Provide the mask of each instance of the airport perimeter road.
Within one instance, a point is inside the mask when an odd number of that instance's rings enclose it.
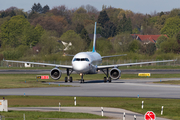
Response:
[[[144,73],[159,74],[175,74],[180,73],[180,69],[153,69],[155,70],[149,69],[127,69],[125,70],[121,70],[122,72],[122,74],[133,74]],[[29,69],[23,70],[18,70],[20,69],[14,70],[9,70],[3,69],[5,70],[0,70],[0,74],[49,74],[51,70],[52,69],[46,70],[27,70]],[[66,70],[62,70],[61,69],[62,73],[66,73]],[[98,72],[101,73],[103,72]],[[75,73],[74,71],[73,73]]]
[[[116,108],[111,108],[105,107],[104,106],[103,111],[104,116],[111,117],[112,117],[113,120],[117,119],[122,120],[123,120],[123,114],[125,111],[125,119],[128,120],[134,120],[134,115],[136,115],[136,120],[144,120],[144,115],[137,113],[129,111],[124,109]],[[99,107],[61,107],[61,111],[63,112],[67,112],[82,113],[87,113],[99,115],[101,116],[102,115],[101,112],[101,108]],[[9,107],[8,109],[10,110],[23,111],[59,111],[59,107]],[[156,117],[156,120],[170,120],[168,119],[162,118]],[[68,120],[70,119],[66,119],[64,120]],[[61,120],[63,120],[62,118]],[[71,120],[73,120],[72,118]]]
[[[1,89],[0,91],[0,95],[24,95],[24,93],[27,95],[51,96],[87,96],[108,97],[137,97],[139,94],[139,97],[152,98],[176,98],[180,99],[180,85],[175,85],[155,84],[151,83],[155,81],[176,80],[180,80],[180,78],[163,78],[159,79],[155,78],[147,78],[145,79],[135,79],[127,80],[119,79],[121,80],[112,81],[112,83],[104,83],[102,80],[86,81],[82,84],[77,81],[72,82],[74,83],[55,82],[51,82],[50,84],[71,85],[75,87],[59,87],[39,88],[27,88],[7,89]]]

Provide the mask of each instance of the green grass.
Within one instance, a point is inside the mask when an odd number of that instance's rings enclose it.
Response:
[[[43,87],[71,87],[71,85],[60,85],[60,86],[56,84],[57,85],[49,84],[51,85],[47,84],[43,84],[43,83],[48,82],[52,82],[54,81],[50,78],[49,80],[38,80],[37,82],[36,76],[35,74],[31,75],[33,74],[0,74],[0,86],[1,90],[3,88],[28,88]]]
[[[46,120],[50,120],[47,118],[64,118],[79,119],[102,119],[106,118],[106,119],[109,117],[104,117],[92,114],[84,113],[78,113],[62,112],[45,112],[29,111],[11,111],[7,112],[0,112],[0,116],[1,115],[5,117],[5,120],[18,120],[23,119],[23,114],[25,114],[25,116],[26,120],[37,120],[41,119]]]
[[[94,107],[105,107],[122,108],[136,112],[144,114],[148,111],[152,111],[159,117],[163,117],[175,120],[180,120],[180,100],[178,99],[170,99],[150,98],[131,98],[111,97],[77,97],[77,106],[81,106],[89,107],[87,106]],[[27,107],[31,106],[32,107],[36,107],[40,106],[43,107],[54,106],[58,107],[59,102],[61,102],[61,106],[74,106],[74,97],[53,96],[52,96],[5,96],[5,100],[6,98],[8,101],[9,107]],[[164,111],[162,116],[160,115],[161,111],[161,106],[164,106]],[[143,100],[144,102],[144,109],[141,109],[141,104]],[[2,96],[0,96],[0,97],[4,97]]]
[[[64,81],[64,76],[65,78],[66,74],[63,74],[59,81],[54,80],[51,78],[48,80],[40,80],[40,78],[37,82],[36,75],[38,74],[0,74],[0,89],[9,88],[28,88],[43,87],[73,87],[70,85],[64,85],[60,84],[60,86],[57,83],[56,85],[50,84],[43,84],[46,82],[53,82]],[[148,78],[180,78],[180,74],[151,74],[151,77]],[[84,75],[84,79],[87,80],[103,80],[103,79],[105,75],[103,74],[96,74],[92,75]],[[143,79],[148,77],[140,77],[136,74],[122,74],[121,79],[135,79],[133,78],[139,79]],[[80,80],[80,76],[77,74],[72,74],[73,80],[76,81]]]
[[[144,76],[139,76],[136,74],[122,74],[122,77],[120,78],[124,79],[128,79],[139,78],[139,79],[144,78],[179,78],[180,76],[180,74],[151,74],[151,76],[149,77],[144,77],[146,76],[142,77]]]
[[[180,80],[174,81],[176,80],[170,80],[172,81],[167,81],[155,82],[154,83],[167,84],[180,85]]]

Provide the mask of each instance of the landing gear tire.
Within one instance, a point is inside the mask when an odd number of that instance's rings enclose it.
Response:
[[[108,82],[107,81],[106,77],[104,77],[104,83]]]
[[[68,82],[68,80],[66,76],[65,78],[65,82]]]
[[[83,78],[80,82],[80,83],[84,83],[84,79]]]
[[[109,77],[109,83],[111,83],[111,77]]]
[[[71,76],[69,82],[73,82],[73,78]]]

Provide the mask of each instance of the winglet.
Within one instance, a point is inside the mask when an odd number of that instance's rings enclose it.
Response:
[[[176,59],[173,61],[177,61],[177,57]]]
[[[95,49],[96,41],[96,22],[95,22],[94,35],[93,44],[93,48],[92,52],[96,52],[96,47]]]

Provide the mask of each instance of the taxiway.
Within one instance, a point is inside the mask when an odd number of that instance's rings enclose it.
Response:
[[[84,96],[105,97],[137,97],[139,94],[139,97],[152,98],[180,98],[180,85],[157,84],[152,83],[156,81],[176,80],[180,80],[180,78],[147,78],[145,79],[128,79],[130,80],[125,79],[121,79],[112,81],[112,83],[104,83],[103,80],[86,80],[85,83],[81,84],[77,81],[72,82],[74,83],[54,82],[48,83],[46,84],[50,84],[48,88],[26,88],[6,89],[1,89],[0,91],[0,95],[24,95],[24,92],[26,95],[51,96]],[[71,85],[74,87],[51,87],[51,84],[66,85]]]

